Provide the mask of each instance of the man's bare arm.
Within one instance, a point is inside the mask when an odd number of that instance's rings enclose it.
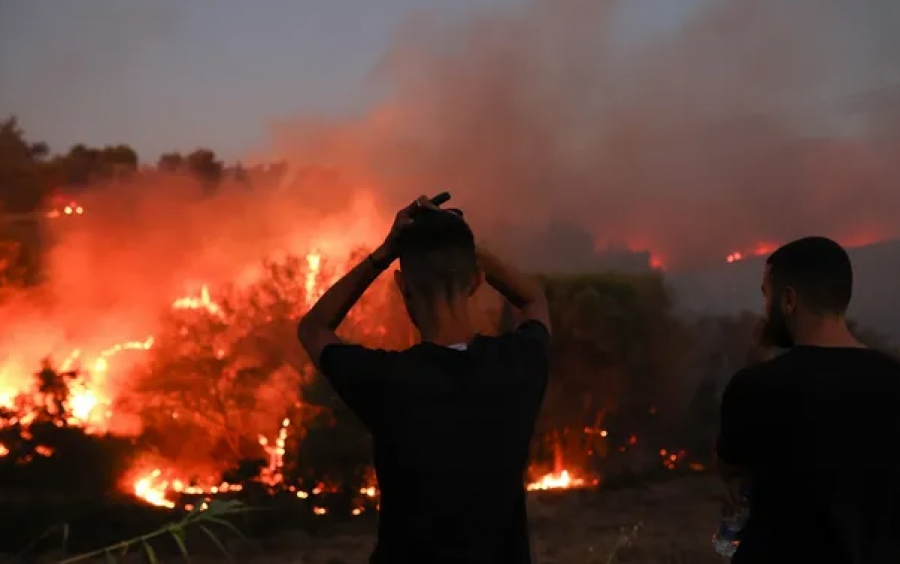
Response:
[[[319,368],[319,360],[323,349],[330,344],[338,344],[342,342],[336,334],[337,328],[362,295],[384,270],[385,266],[392,261],[388,247],[382,246],[358,264],[328,289],[299,322],[297,330],[297,336],[313,363]]]
[[[346,274],[324,293],[298,324],[297,333],[299,340],[316,367],[321,369],[320,362],[321,354],[325,347],[342,342],[335,332],[349,311],[375,279],[397,258],[397,240],[401,231],[411,223],[411,213],[421,207],[436,208],[431,200],[425,196],[420,196],[415,202],[397,213],[390,231],[384,241],[375,251]]]
[[[549,331],[551,330],[549,308],[546,296],[538,280],[521,272],[517,269],[501,260],[495,255],[483,247],[479,246],[477,252],[479,261],[484,271],[486,281],[515,307],[521,310],[526,319],[533,319],[541,322]]]

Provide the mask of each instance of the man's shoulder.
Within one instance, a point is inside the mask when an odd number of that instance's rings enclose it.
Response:
[[[726,387],[726,392],[738,390],[748,390],[767,386],[770,382],[777,381],[778,375],[782,374],[787,370],[791,360],[783,354],[751,365],[741,369],[736,372],[729,381]]]
[[[900,358],[874,349],[843,349],[839,355],[817,354],[835,351],[799,348],[788,350],[769,359],[738,370],[730,380],[726,389],[752,389],[789,382],[791,376],[812,372],[817,373],[823,368],[833,371],[842,371],[849,367],[854,375],[860,372],[875,372],[883,374],[894,374],[900,379]]]
[[[878,349],[867,348],[863,349],[859,349],[859,357],[855,363],[858,366],[894,375],[900,378],[900,354],[888,352]]]
[[[772,371],[788,372],[793,374],[807,372],[819,373],[823,371],[838,374],[845,373],[855,375],[863,372],[873,374],[879,374],[895,377],[900,377],[900,358],[896,355],[888,353],[878,349],[859,347],[838,347],[834,348],[824,347],[799,347],[786,352],[777,359],[778,363],[773,365]]]
[[[470,343],[469,349],[477,356],[486,356],[500,361],[499,357],[506,357],[511,355],[523,359],[548,359],[551,340],[549,332],[545,326],[539,320],[527,320],[513,330],[495,335],[480,335]]]
[[[398,355],[401,351],[396,351],[370,347],[359,344],[341,342],[343,343],[334,343],[326,345],[323,349],[323,354],[327,351],[332,354],[349,355],[354,355],[366,357],[382,357],[386,358]]]
[[[779,355],[766,360],[752,364],[737,371],[732,380],[745,381],[754,380],[767,377],[768,375],[785,370],[787,364],[785,355]]]
[[[366,347],[362,345],[349,343],[334,343],[325,346],[322,350],[320,358],[320,363],[324,372],[328,375],[333,372],[342,372],[350,369],[363,370],[377,370],[395,359],[399,353],[395,351]]]

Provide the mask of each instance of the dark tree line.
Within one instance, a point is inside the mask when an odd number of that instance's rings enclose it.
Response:
[[[42,252],[43,238],[40,221],[53,207],[51,201],[54,195],[75,197],[92,189],[131,180],[138,176],[156,179],[156,175],[181,175],[193,178],[207,197],[217,192],[226,176],[250,187],[253,176],[239,164],[230,167],[210,149],[199,148],[187,153],[169,152],[161,155],[155,164],[142,161],[136,150],[128,144],[117,144],[98,147],[77,144],[62,152],[54,153],[46,142],[29,140],[16,118],[12,117],[0,122],[0,287],[35,283],[39,278],[39,258]],[[283,166],[275,171],[283,172]]]
[[[197,178],[207,190],[214,190],[229,168],[211,149],[199,148],[190,152],[169,152],[161,155],[156,163],[142,162],[136,150],[127,143],[97,147],[76,144],[64,152],[53,153],[47,143],[28,139],[16,118],[12,117],[0,122],[0,211],[9,214],[29,214],[38,211],[47,197],[60,188],[73,191],[139,173],[141,168],[169,173],[187,173]],[[238,178],[244,173],[238,164],[231,169]]]

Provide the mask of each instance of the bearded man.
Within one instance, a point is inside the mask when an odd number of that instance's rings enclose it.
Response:
[[[808,237],[786,244],[768,257],[761,287],[765,303],[765,338],[770,345],[787,351],[770,360],[738,372],[726,387],[721,404],[720,434],[717,447],[720,473],[729,486],[731,505],[740,504],[746,491],[749,514],[733,564],[770,564],[807,562],[819,564],[884,564],[900,560],[900,362],[887,354],[865,347],[852,335],[845,318],[853,287],[852,266],[847,252],[834,241],[821,237]]]

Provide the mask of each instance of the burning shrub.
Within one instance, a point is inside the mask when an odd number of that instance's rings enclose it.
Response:
[[[336,481],[357,491],[369,455],[364,430],[319,377],[295,339],[295,322],[337,275],[330,262],[313,253],[303,259],[295,257],[265,264],[259,280],[246,288],[226,287],[213,297],[207,292],[197,299],[178,302],[155,341],[148,364],[136,376],[135,383],[122,404],[140,413],[145,438],[162,460],[194,475],[207,475],[214,484],[223,471],[257,460],[279,459],[278,482],[286,471],[290,480],[302,478],[303,482]],[[383,347],[402,347],[411,343],[412,329],[390,287],[382,279],[369,290],[341,328],[350,340]],[[285,441],[300,459],[282,461],[286,444],[270,445],[267,437],[275,437],[283,420],[289,421]]]
[[[656,274],[610,274],[592,276],[546,277],[544,283],[550,305],[554,334],[550,384],[538,428],[542,436],[537,446],[540,458],[554,460],[558,472],[560,461],[588,471],[610,471],[609,462],[599,463],[610,454],[625,450],[651,457],[647,460],[658,467],[657,449],[667,440],[664,419],[676,416],[679,404],[683,402],[680,377],[687,369],[687,343],[685,330],[674,316],[670,297],[660,276]],[[642,450],[634,447],[645,442],[649,447]]]
[[[135,450],[132,441],[105,435],[88,434],[83,428],[73,425],[71,400],[68,385],[82,376],[76,372],[58,372],[48,364],[34,376],[33,389],[21,394],[15,399],[14,408],[0,408],[0,483],[4,485],[3,498],[31,500],[38,498],[62,505],[85,499],[96,499],[116,492],[122,475],[130,464]]]

